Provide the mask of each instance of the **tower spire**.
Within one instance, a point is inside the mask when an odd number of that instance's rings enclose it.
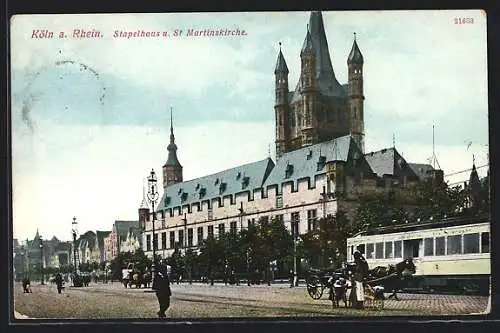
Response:
[[[171,119],[170,124],[170,142],[171,144],[174,143],[175,138],[173,132],[173,123],[172,106],[170,109],[171,113],[170,111],[171,118],[170,116]]]
[[[145,179],[143,179],[143,196],[142,201],[140,207],[140,209],[149,209],[146,199],[145,190]]]

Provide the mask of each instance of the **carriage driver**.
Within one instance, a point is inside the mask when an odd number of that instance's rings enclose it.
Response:
[[[354,308],[363,308],[364,298],[364,285],[363,283],[366,278],[368,274],[369,269],[368,264],[366,260],[360,252],[357,249],[353,254],[356,266],[354,274],[354,281],[352,294],[354,295]]]

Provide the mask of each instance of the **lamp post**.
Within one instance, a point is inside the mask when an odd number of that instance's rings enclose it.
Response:
[[[41,279],[41,283],[42,285],[46,284],[44,282],[43,261],[43,240],[41,236],[39,238],[40,257],[40,265]]]
[[[73,245],[73,251],[74,271],[74,275],[73,282],[77,274],[77,226],[76,217],[73,217],[72,223],[72,227]]]
[[[298,286],[297,267],[297,253],[298,233],[298,224],[299,222],[297,216],[296,218],[292,220],[292,229],[293,239],[294,249],[293,274],[293,284],[290,286]]]
[[[30,247],[29,245],[29,241],[30,240],[26,239],[26,256],[27,270],[28,278],[30,278],[30,269],[31,271],[30,262],[30,256],[29,251]]]
[[[148,191],[147,195],[148,199],[152,206],[152,231],[153,255],[152,274],[153,282],[155,278],[156,266],[156,252],[157,242],[155,238],[155,222],[156,216],[154,206],[159,197],[157,190],[157,179],[154,170],[152,169],[148,178]]]

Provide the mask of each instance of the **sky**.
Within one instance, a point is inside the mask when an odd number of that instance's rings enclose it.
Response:
[[[18,239],[32,239],[38,229],[43,238],[71,239],[71,221],[76,216],[80,233],[90,230],[111,230],[114,220],[136,220],[146,178],[153,168],[161,181],[161,167],[167,159],[171,108],[173,112],[174,132],[185,181],[275,155],[274,72],[280,42],[289,70],[290,90],[295,87],[300,71],[300,50],[306,34],[310,12],[247,13],[92,14],[78,15],[19,15],[11,19],[12,169],[13,236]],[[434,124],[434,150],[438,166],[448,175],[471,168],[474,154],[476,167],[488,164],[488,119],[486,15],[480,10],[444,11],[380,11],[322,12],[334,72],[340,83],[347,83],[347,58],[352,46],[354,31],[364,60],[365,126],[365,152],[395,146],[408,162],[429,163],[433,153],[433,128]],[[245,35],[208,37],[185,36],[189,29],[227,29],[245,31]],[[115,31],[134,32],[161,32],[159,37],[114,38]],[[101,32],[99,38],[73,38],[73,29]],[[468,180],[469,171],[445,177],[450,184]],[[457,18],[472,18],[468,24],[456,24]],[[42,38],[44,30],[54,32],[53,38]],[[480,176],[486,175],[486,166],[478,169]],[[176,29],[183,30],[182,36],[172,36]],[[58,38],[61,31],[67,38]]]

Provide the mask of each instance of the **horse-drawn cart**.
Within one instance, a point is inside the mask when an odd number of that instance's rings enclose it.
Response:
[[[370,306],[373,302],[375,307],[380,307],[381,302],[383,308],[384,290],[391,290],[395,296],[396,290],[400,288],[403,280],[415,273],[415,268],[412,259],[407,259],[397,264],[386,267],[379,266],[369,270],[364,284],[365,306]],[[324,270],[310,269],[306,278],[306,284],[307,291],[311,298],[318,300],[322,297],[325,289],[327,289],[330,299],[338,303],[338,299],[342,298],[346,304],[350,299],[350,292],[352,289],[352,283],[351,279],[356,268],[355,264],[348,264],[344,267],[336,270],[328,269]],[[338,292],[339,289],[343,291],[340,295]]]

